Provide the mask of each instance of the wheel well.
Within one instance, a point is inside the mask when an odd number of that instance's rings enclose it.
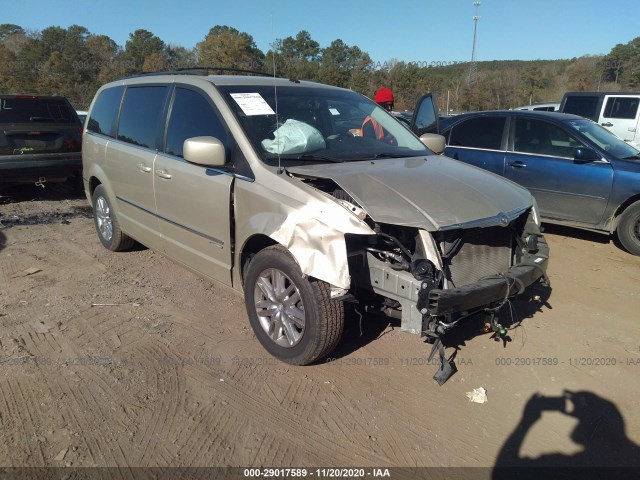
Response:
[[[610,228],[611,233],[615,232],[616,228],[617,228],[618,220],[621,214],[631,205],[639,201],[640,201],[640,194],[635,195],[629,198],[618,207],[614,215],[614,220],[611,225]]]
[[[253,236],[246,241],[240,255],[240,270],[242,283],[244,286],[244,281],[246,272],[246,268],[251,258],[260,251],[270,246],[278,244],[276,241],[265,235],[259,234]]]
[[[101,182],[95,177],[91,177],[89,181],[89,190],[92,197],[93,195],[93,193],[97,187],[97,186],[101,184]]]

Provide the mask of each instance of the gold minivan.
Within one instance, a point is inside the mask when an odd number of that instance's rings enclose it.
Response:
[[[419,138],[387,112],[362,95],[352,91],[311,82],[261,76],[209,75],[201,71],[141,75],[103,85],[92,101],[83,136],[83,175],[86,194],[92,205],[99,240],[111,251],[127,250],[136,240],[200,275],[244,293],[249,320],[258,340],[273,356],[292,364],[309,364],[327,355],[341,339],[346,307],[367,317],[375,312],[398,319],[403,330],[434,339],[433,352],[440,350],[441,365],[435,378],[442,384],[456,368],[445,359],[440,338],[460,321],[485,311],[485,322],[499,335],[505,334],[494,313],[533,283],[544,282],[549,250],[541,233],[535,203],[527,190],[490,173],[434,153],[425,144],[439,145],[437,136],[426,133]],[[414,131],[427,132],[437,119],[435,104],[414,113]],[[369,117],[377,122],[385,135],[354,135]]]

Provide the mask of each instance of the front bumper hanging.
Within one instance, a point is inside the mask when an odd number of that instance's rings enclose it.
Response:
[[[432,329],[427,330],[426,326],[439,317],[447,316],[462,313],[462,318],[469,316],[471,312],[484,310],[489,319],[485,321],[499,336],[503,336],[503,329],[495,320],[497,312],[506,304],[508,299],[523,292],[526,288],[539,281],[548,286],[549,282],[546,273],[548,256],[543,254],[530,257],[524,262],[511,267],[506,273],[485,278],[474,283],[457,288],[445,289],[435,288],[427,282],[423,283],[418,296],[417,307],[423,315],[423,333],[433,338],[434,344],[429,357],[430,361],[437,352],[439,359],[439,367],[433,378],[442,386],[457,370],[454,361],[446,358],[441,337],[446,330]]]
[[[418,304],[418,308],[427,308],[428,314],[432,316],[437,316],[462,312],[471,310],[500,301],[518,294],[541,278],[546,278],[546,268],[547,258],[537,257],[542,260],[538,263],[528,263],[515,265],[502,275],[490,277],[462,287],[449,289],[432,289],[423,293]]]

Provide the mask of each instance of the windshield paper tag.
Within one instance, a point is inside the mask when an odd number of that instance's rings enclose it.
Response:
[[[264,115],[274,115],[275,113],[272,109],[259,93],[231,93],[232,98],[233,98],[247,116]]]

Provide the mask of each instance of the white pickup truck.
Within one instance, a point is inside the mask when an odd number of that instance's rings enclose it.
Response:
[[[560,108],[560,112],[578,115],[590,119],[608,129],[619,137],[636,147],[640,149],[640,93],[612,92],[568,92],[563,97]]]

